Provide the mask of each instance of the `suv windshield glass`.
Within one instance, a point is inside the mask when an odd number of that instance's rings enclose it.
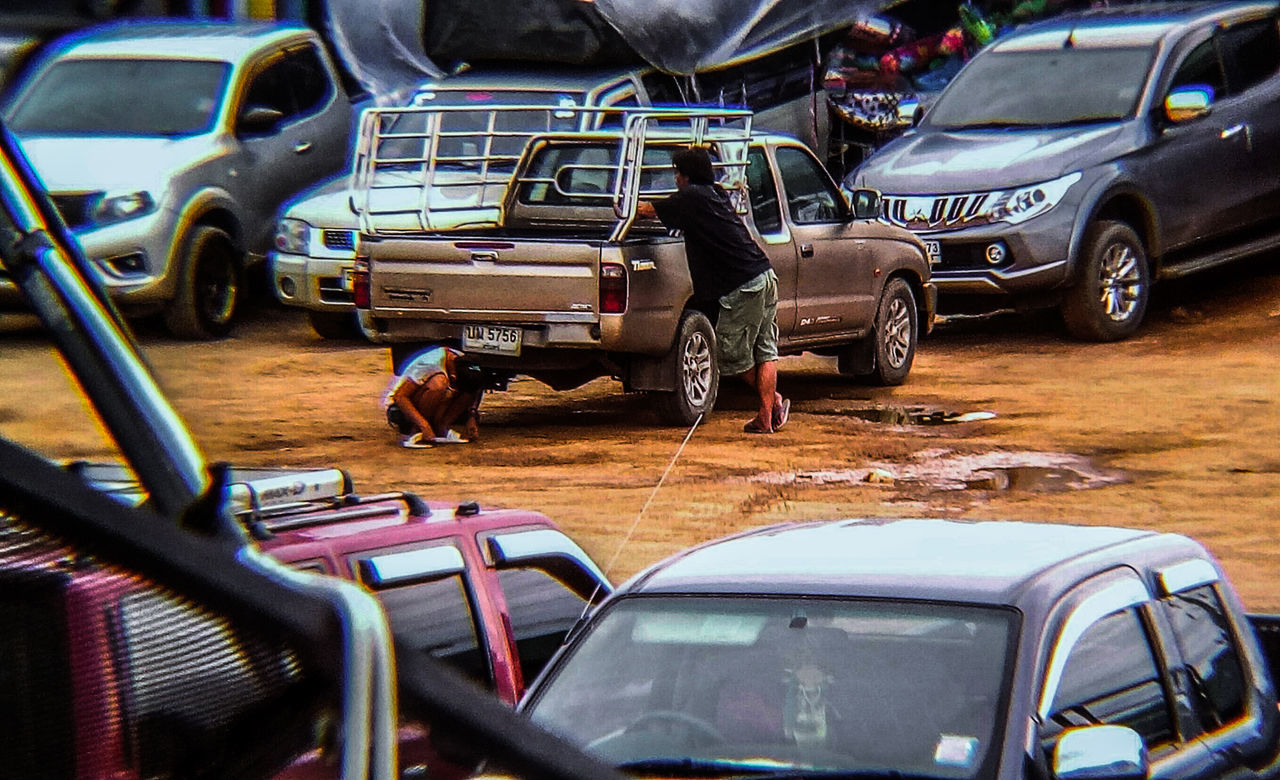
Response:
[[[21,93],[7,119],[11,130],[18,134],[163,136],[194,135],[210,129],[226,88],[230,66],[226,62],[153,59],[81,59],[56,62],[44,69]]]
[[[1154,51],[1150,46],[1120,48],[1070,48],[1022,51],[992,51],[973,60],[948,87],[925,118],[933,127],[950,128],[1049,126],[1121,120],[1135,111],[1138,96],[1146,81]],[[1020,84],[1036,84],[1036,89],[1012,88],[1007,74],[1019,74]]]
[[[748,764],[844,771],[879,769],[932,777],[973,778],[991,776],[999,753],[997,714],[1003,711],[1015,614],[999,609],[948,604],[784,598],[640,597],[620,600],[604,614],[530,701],[525,711],[534,721],[574,740],[613,764],[638,768],[674,760],[740,766]]]

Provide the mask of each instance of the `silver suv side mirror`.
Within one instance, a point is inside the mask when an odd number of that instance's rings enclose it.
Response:
[[[1209,113],[1214,94],[1213,88],[1207,85],[1199,84],[1179,86],[1168,94],[1164,101],[1164,109],[1167,119],[1174,123],[1182,123],[1205,115]]]
[[[1145,747],[1137,732],[1127,727],[1112,725],[1097,725],[1069,730],[1062,734],[1055,747],[1053,759],[1053,777],[1058,780],[1144,780],[1148,773],[1148,762]]]
[[[880,216],[881,204],[881,198],[879,190],[868,188],[857,188],[849,192],[849,200],[855,219],[864,220],[876,219]]]

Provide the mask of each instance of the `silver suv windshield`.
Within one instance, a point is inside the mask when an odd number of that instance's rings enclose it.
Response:
[[[999,749],[995,743],[1007,680],[1016,613],[999,609],[948,604],[763,597],[637,597],[620,600],[608,609],[525,705],[527,715],[611,763],[635,771],[676,771],[680,768],[801,769],[823,772],[885,771],[923,777],[972,778],[993,776]]]
[[[14,133],[21,135],[181,136],[201,134],[211,129],[226,88],[231,66],[226,62],[164,59],[70,59],[51,63],[23,88],[6,120]]]
[[[1107,48],[1061,48],[1029,50],[990,51],[974,59],[951,83],[925,117],[928,126],[940,129],[965,129],[1019,127],[1050,127],[1121,120],[1135,113],[1139,94],[1147,79],[1155,53],[1154,48],[1148,46]],[[1035,89],[1011,87],[1008,74],[1018,74],[1018,84],[1036,84]]]

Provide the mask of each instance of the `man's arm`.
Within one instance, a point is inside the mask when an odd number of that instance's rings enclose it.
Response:
[[[657,211],[652,201],[640,200],[637,205],[636,212],[638,217],[649,219],[657,218]]]
[[[410,379],[405,379],[399,383],[392,396],[392,401],[395,405],[420,431],[423,438],[435,438],[434,429],[412,400],[418,392],[428,386],[431,380],[445,375],[441,373],[433,376],[423,383],[417,383]]]

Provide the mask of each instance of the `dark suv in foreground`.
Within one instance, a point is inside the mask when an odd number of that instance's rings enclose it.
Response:
[[[1280,33],[1275,2],[1168,4],[1084,11],[1023,28],[983,50],[963,69],[912,131],[883,148],[849,176],[848,186],[880,188],[888,221],[917,232],[930,250],[942,311],[979,308],[1059,306],[1072,336],[1105,342],[1130,337],[1143,319],[1153,281],[1200,271],[1280,243]]]

